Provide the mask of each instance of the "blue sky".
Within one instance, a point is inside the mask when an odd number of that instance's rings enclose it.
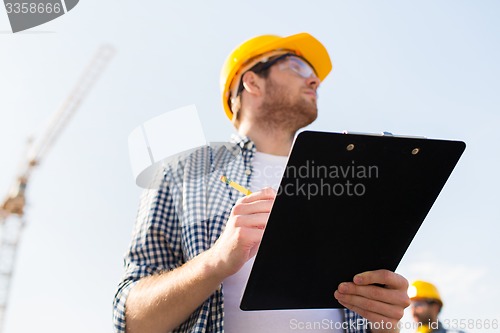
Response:
[[[331,131],[390,132],[402,134],[462,140],[467,143],[466,151],[402,261],[398,271],[409,279],[423,278],[436,282],[444,297],[443,319],[500,320],[498,242],[500,211],[498,203],[499,174],[500,74],[500,4],[495,1],[381,1],[277,1],[253,1],[250,5],[227,1],[151,1],[147,2],[86,0],[79,3],[72,11],[56,20],[22,33],[11,34],[6,12],[0,9],[0,194],[6,193],[14,178],[28,135],[42,132],[44,124],[68,94],[87,63],[100,44],[111,43],[117,50],[116,56],[47,157],[33,175],[28,191],[29,201],[26,226],[19,252],[5,332],[111,332],[111,299],[122,272],[122,257],[130,239],[140,192],[133,179],[128,159],[127,135],[141,123],[165,112],[189,104],[196,104],[208,141],[226,141],[233,130],[220,105],[218,74],[223,61],[234,46],[255,35],[267,33],[286,35],[307,31],[324,43],[331,55],[334,69],[319,90],[319,118],[309,129]],[[468,332],[494,332],[475,328]]]

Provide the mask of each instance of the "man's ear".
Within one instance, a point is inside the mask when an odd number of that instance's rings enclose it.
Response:
[[[252,95],[259,96],[262,94],[263,89],[263,85],[264,79],[260,77],[252,71],[247,71],[243,76],[241,80],[242,80],[244,89],[250,94]]]

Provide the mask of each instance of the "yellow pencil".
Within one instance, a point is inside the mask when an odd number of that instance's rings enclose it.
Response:
[[[252,192],[244,187],[233,181],[232,181],[225,176],[221,176],[220,179],[223,182],[227,184],[240,192],[245,195],[248,195],[252,193]]]

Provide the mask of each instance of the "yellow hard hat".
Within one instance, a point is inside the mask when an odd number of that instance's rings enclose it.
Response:
[[[230,121],[234,113],[231,111],[230,98],[236,96],[230,96],[231,92],[231,87],[239,83],[242,74],[241,70],[244,65],[259,56],[275,51],[283,50],[290,51],[302,57],[310,63],[314,69],[318,78],[323,81],[332,69],[331,60],[325,47],[315,38],[306,32],[284,37],[273,35],[263,35],[255,37],[246,41],[233,50],[225,61],[220,74],[220,87],[224,109]]]
[[[412,282],[408,290],[408,295],[411,300],[424,299],[432,299],[438,301],[442,307],[443,303],[441,297],[436,286],[431,283],[424,281],[420,280],[416,280]]]

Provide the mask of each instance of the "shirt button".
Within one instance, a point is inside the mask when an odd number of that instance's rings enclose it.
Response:
[[[252,170],[249,169],[245,170],[245,174],[248,175],[252,174],[251,173],[251,171]]]

